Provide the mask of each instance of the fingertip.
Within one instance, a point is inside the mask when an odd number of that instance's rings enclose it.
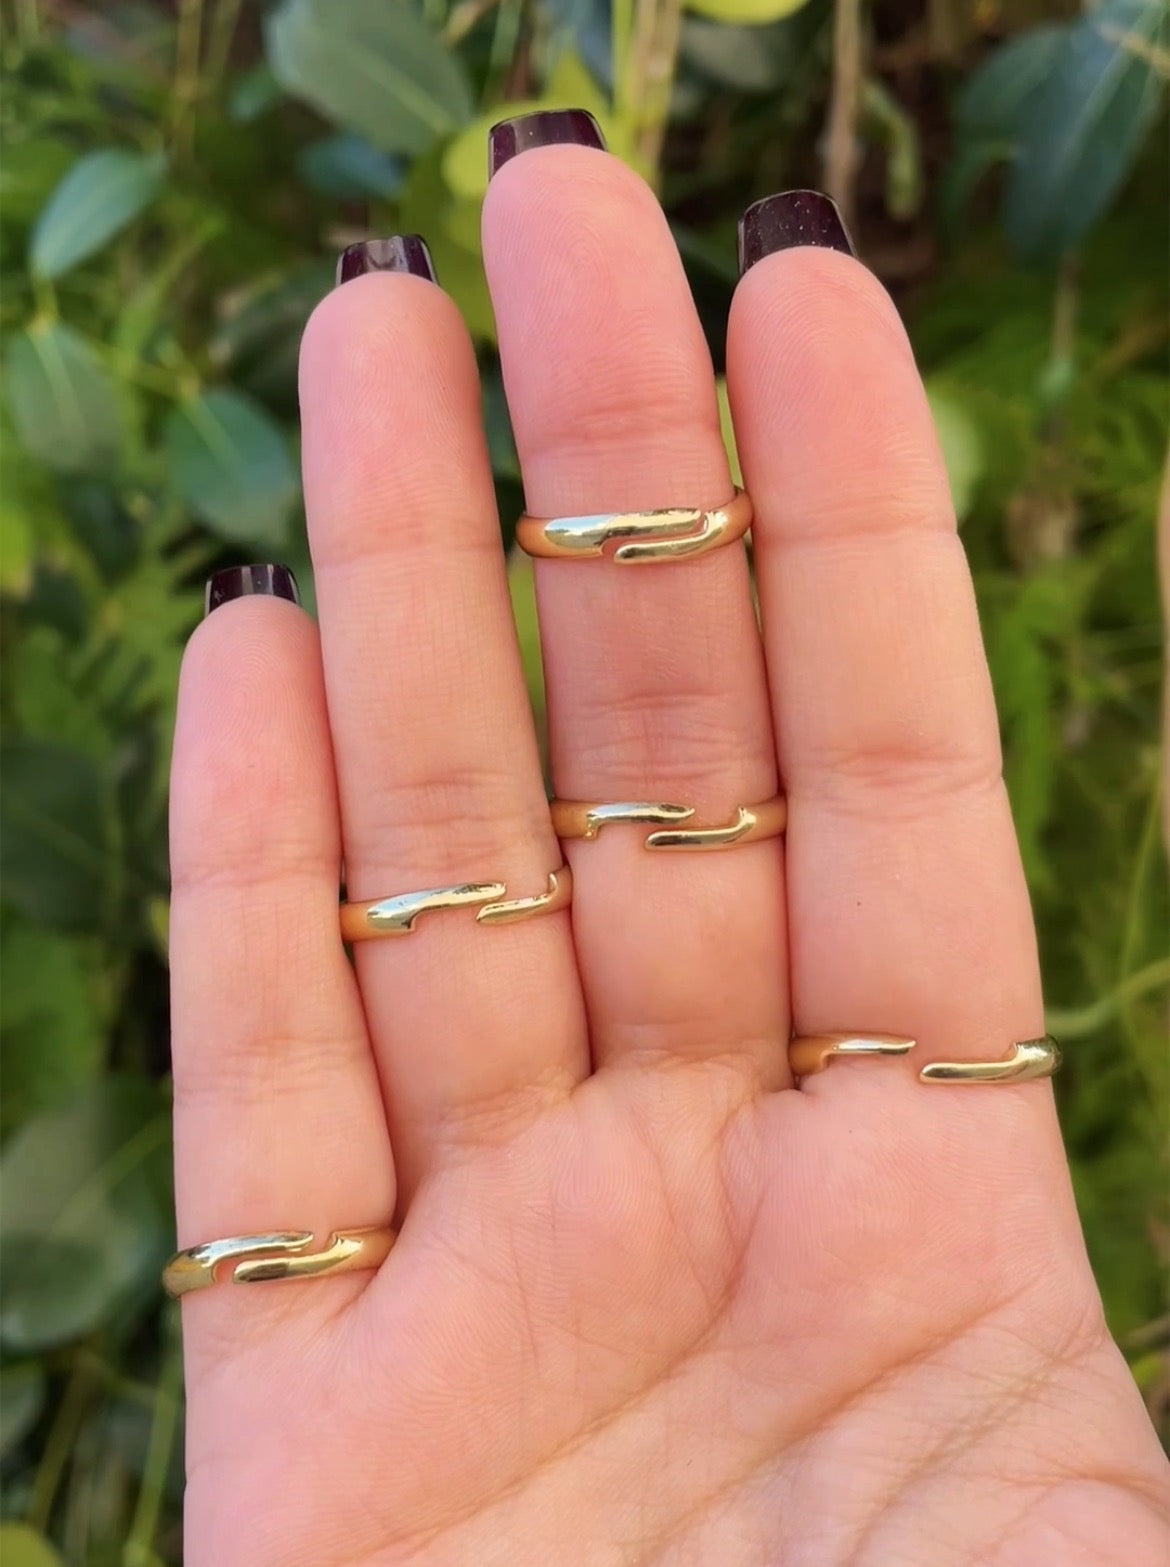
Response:
[[[757,504],[771,492],[774,498],[764,513],[784,520],[784,530],[807,532],[816,517],[821,528],[893,529],[925,519],[949,530],[955,527],[946,474],[930,409],[905,328],[891,297],[876,277],[852,257],[833,250],[804,247],[767,255],[748,270],[735,293],[728,333],[728,386],[741,460]]]
[[[778,251],[757,261],[742,277],[733,296],[728,335],[729,351],[800,351],[806,343],[816,350],[837,344],[837,359],[847,358],[857,341],[876,347],[884,358],[913,359],[908,337],[892,298],[875,274],[855,258],[833,249],[808,246]]]

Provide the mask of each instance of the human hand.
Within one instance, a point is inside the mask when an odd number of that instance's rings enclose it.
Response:
[[[1060,1567],[1165,1561],[1164,1464],[1134,1387],[1106,1332],[1076,1219],[1049,1084],[929,1087],[916,1078],[922,1061],[998,1057],[1044,1029],[1034,937],[1000,766],[996,722],[972,593],[923,391],[895,310],[818,203],[780,199],[755,215],[729,332],[728,375],[754,526],[762,643],[742,545],[663,566],[541,562],[538,571],[553,777],[562,797],[687,801],[711,822],[784,789],[788,835],[707,855],[647,854],[633,825],[572,845],[573,910],[488,930],[463,909],[425,917],[407,940],[363,942],[351,970],[337,933],[341,857],[353,900],[478,879],[535,894],[559,862],[514,638],[472,349],[451,301],[424,276],[373,274],[342,285],[315,312],[301,356],[305,482],[321,626],[276,597],[224,603],[195,634],[184,665],[174,767],[172,961],[180,1244],[283,1227],[329,1231],[395,1219],[401,1234],[381,1270],[296,1283],[209,1289],[186,1300],[189,1567],[628,1566]],[[721,502],[731,493],[706,348],[669,230],[649,190],[625,167],[590,147],[560,145],[512,157],[494,177],[485,209],[485,253],[528,504],[539,516]],[[785,1052],[792,1029],[893,1030],[919,1040],[905,1060],[840,1061],[794,1090]]]

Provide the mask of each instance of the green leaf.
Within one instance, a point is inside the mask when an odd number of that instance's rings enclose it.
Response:
[[[285,540],[290,513],[298,492],[297,476],[284,432],[259,404],[235,390],[211,390],[174,409],[166,422],[165,443],[173,484],[186,505],[222,538],[237,543],[278,546]]]
[[[966,142],[958,149],[947,167],[939,186],[939,209],[942,226],[947,237],[953,239],[962,212],[983,175],[996,165],[1010,160],[1015,155],[1015,143],[1009,140],[988,138]]]
[[[53,280],[98,251],[139,215],[161,191],[165,172],[165,161],[160,155],[148,155],[121,149],[107,149],[87,154],[74,165],[57,186],[35,225],[30,244],[29,259],[33,272]]]
[[[233,85],[229,99],[229,114],[234,121],[247,124],[255,121],[281,100],[283,93],[280,85],[268,64],[262,62],[241,76]]]
[[[95,1083],[65,1109],[30,1121],[8,1141],[0,1162],[3,1204],[0,1208],[0,1242],[4,1263],[0,1284],[0,1339],[9,1351],[27,1353],[66,1342],[92,1330],[146,1297],[166,1256],[169,1239],[169,1116],[157,1087],[142,1078],[114,1077]]]
[[[946,467],[956,516],[961,523],[969,512],[984,468],[983,445],[978,427],[962,401],[958,392],[929,380],[926,389]]]
[[[58,1107],[99,1073],[103,1060],[104,1032],[100,1000],[102,959],[91,943],[31,927],[8,917],[0,934],[0,971],[5,976],[0,992],[0,1072],[5,1086],[0,1106],[5,1129],[41,1112]]]
[[[72,749],[34,739],[19,738],[5,740],[0,805],[0,885],[5,903],[37,922],[64,930],[97,930],[102,923],[111,869],[106,793],[98,770],[90,760]]]
[[[61,1557],[40,1531],[23,1524],[4,1524],[0,1529],[0,1560],[4,1567],[64,1567]]]
[[[94,471],[114,461],[122,441],[116,388],[83,339],[64,323],[36,324],[9,345],[7,369],[8,396],[19,442],[27,451],[57,471]]]
[[[784,74],[784,63],[780,49],[776,45],[776,24],[764,35],[758,27],[734,27],[694,17],[684,20],[681,44],[682,57],[715,81],[746,94],[768,93],[778,87]]]
[[[565,49],[561,54],[540,97],[496,104],[491,110],[477,117],[446,145],[442,160],[442,179],[457,200],[481,202],[488,186],[487,142],[490,129],[497,121],[541,111],[566,108],[584,108],[598,119],[610,153],[628,160],[633,152],[633,141],[629,130],[610,110],[608,100],[573,50]]]
[[[210,356],[238,388],[252,394],[270,408],[295,417],[297,406],[297,371],[300,340],[311,311],[334,285],[334,263],[296,263],[288,272],[257,280],[231,300],[231,305],[209,342]]]
[[[0,1458],[6,1457],[28,1432],[39,1417],[45,1398],[45,1377],[40,1365],[33,1360],[4,1367],[0,1372]]]
[[[375,147],[363,137],[353,132],[345,132],[313,143],[301,149],[297,158],[298,169],[307,184],[326,195],[342,200],[389,198],[397,194],[403,184],[404,168],[401,161]]]
[[[1066,31],[1043,85],[1030,97],[1019,125],[1018,153],[1006,184],[1004,218],[1008,236],[1026,258],[1055,261],[1091,229],[1126,178],[1164,93],[1153,50],[1165,20],[1165,0],[1105,0]]]
[[[958,91],[954,104],[955,143],[953,156],[941,183],[939,201],[944,227],[952,232],[979,179],[992,167],[1016,156],[1022,118],[1027,107],[1048,76],[1061,49],[1067,29],[1062,24],[1038,27],[999,46]]]
[[[686,9],[719,22],[734,25],[754,25],[770,23],[794,13],[806,4],[808,0],[686,0]]]
[[[996,49],[973,74],[956,95],[954,110],[958,146],[972,138],[1012,139],[1018,132],[1023,112],[1035,93],[1047,79],[1062,48],[1067,30],[1064,25],[1044,25],[1018,36]]]
[[[460,57],[448,49],[410,5],[379,0],[283,0],[266,20],[265,33],[269,63],[280,84],[342,127],[360,133],[374,145],[390,152],[420,153],[461,126],[472,115],[472,93]]]
[[[459,306],[471,334],[479,341],[496,342],[494,314],[485,278],[479,246],[479,201],[453,197],[446,188],[440,171],[445,152],[440,145],[414,164],[401,201],[399,212],[402,231],[426,234],[440,283]]]
[[[882,82],[872,78],[862,85],[862,107],[873,129],[885,143],[887,156],[886,206],[890,216],[906,221],[920,210],[923,196],[923,168],[917,125]]]

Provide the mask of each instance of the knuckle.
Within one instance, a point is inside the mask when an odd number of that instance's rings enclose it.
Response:
[[[381,781],[364,795],[361,821],[346,830],[346,861],[358,886],[367,886],[375,875],[422,878],[499,879],[502,864],[531,861],[533,843],[554,842],[544,798],[529,800],[512,771],[465,760],[441,772],[428,770]],[[390,889],[376,888],[368,896],[390,895]]]
[[[737,778],[774,777],[768,736],[744,724],[743,713],[722,694],[691,682],[674,687],[646,681],[607,696],[586,697],[574,717],[572,771],[575,778],[604,780],[605,788],[637,793],[658,792],[669,785],[721,799]]]

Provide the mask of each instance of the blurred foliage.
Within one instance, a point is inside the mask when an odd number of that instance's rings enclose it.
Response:
[[[313,603],[296,474],[296,353],[303,321],[332,279],[331,252],[365,233],[422,230],[480,348],[490,446],[506,525],[521,499],[478,250],[487,124],[518,106],[586,104],[602,119],[612,146],[656,183],[674,227],[718,365],[734,273],[734,219],[749,199],[844,166],[860,250],[897,295],[926,375],[974,570],[1003,722],[1008,777],[1039,920],[1052,1026],[1070,1047],[1058,1090],[1081,1210],[1111,1320],[1157,1417],[1170,1401],[1162,1275],[1170,1239],[1164,1168],[1168,895],[1159,801],[1160,622],[1153,537],[1168,412],[1165,0],[1106,0],[1081,15],[1057,0],[1023,4],[839,0],[836,19],[824,0],[588,0],[211,0],[89,5],[14,0],[4,17],[0,258],[4,271],[0,590],[4,594],[2,858],[0,1424],[4,1567],[177,1562],[181,1431],[177,1332],[154,1284],[171,1242],[166,1030],[166,776],[177,671],[208,569],[235,559],[289,559]],[[518,621],[541,708],[531,571],[514,564]]]

